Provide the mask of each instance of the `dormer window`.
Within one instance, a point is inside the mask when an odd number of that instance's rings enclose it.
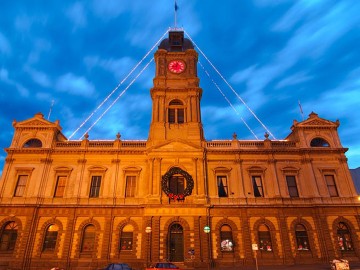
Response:
[[[31,139],[29,140],[25,143],[23,147],[26,148],[41,148],[42,146],[42,142],[40,140],[36,139]]]
[[[174,99],[169,103],[168,112],[168,122],[173,124],[174,123],[181,124],[185,122],[184,106],[182,101],[178,100],[179,99]]]
[[[330,146],[328,142],[325,140],[321,138],[317,137],[318,138],[315,138],[311,141],[310,146],[313,147],[328,147]]]

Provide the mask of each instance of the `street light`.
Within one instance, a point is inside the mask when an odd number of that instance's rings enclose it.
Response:
[[[152,232],[152,228],[149,226],[148,225],[145,229],[145,233],[146,232],[148,236],[147,251],[146,265],[148,268],[149,259],[151,259],[150,256],[150,233]]]
[[[210,269],[211,255],[211,249],[210,236],[210,232],[211,230],[209,226],[208,225],[204,226],[204,230],[203,228],[204,232],[208,235],[208,256],[209,254],[208,263],[208,269]]]

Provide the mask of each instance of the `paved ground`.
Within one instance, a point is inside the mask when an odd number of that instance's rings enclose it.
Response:
[[[254,266],[246,266],[235,268],[220,268],[220,267],[209,269],[212,270],[234,270],[232,269],[243,270],[330,270],[330,264],[311,264],[309,265],[300,265],[280,266],[258,266],[258,269]],[[358,262],[354,263],[350,262],[350,270],[360,270],[360,263]]]
[[[201,268],[201,270],[331,270],[330,264],[307,264],[303,265],[293,265],[283,266],[285,265],[279,266],[272,266],[266,265],[268,266],[261,266],[263,265],[258,266],[258,269],[256,269],[256,266],[243,266],[235,268],[236,267],[219,267],[207,269],[208,268]],[[350,270],[360,270],[360,262],[350,262]]]

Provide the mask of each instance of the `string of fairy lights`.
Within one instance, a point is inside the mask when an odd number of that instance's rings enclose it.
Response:
[[[166,35],[171,29],[170,27],[155,43],[144,56],[131,70],[125,77],[104,99],[90,114],[80,125],[69,137],[69,141],[77,132],[87,124],[95,115],[107,102],[120,88],[138,68],[145,60],[156,47],[162,41]],[[271,137],[276,140],[275,136],[274,136],[266,126],[235,90],[204,53],[185,30],[184,32],[189,39],[204,58],[210,66],[241,102],[245,107],[253,116]],[[87,134],[104,116],[115,104],[127,91],[144,71],[147,69],[150,64],[154,59],[152,56],[151,58],[139,72],[135,76],[131,81],[120,93],[108,106],[92,124],[90,125],[79,139],[79,140]],[[246,127],[257,140],[260,140],[245,120],[240,114],[234,105],[226,95],[219,85],[210,75],[202,63],[198,61],[199,65],[207,76],[229,105],[235,112],[240,118]],[[180,30],[177,27],[176,30]]]

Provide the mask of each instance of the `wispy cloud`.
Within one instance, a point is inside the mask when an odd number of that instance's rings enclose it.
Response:
[[[84,58],[85,65],[90,69],[97,67],[99,67],[114,74],[114,78],[118,81],[122,79],[130,72],[132,67],[134,67],[136,63],[135,62],[131,57],[125,57],[118,59],[111,58],[107,59],[102,59],[98,56],[88,56]]]
[[[3,68],[1,69],[0,70],[0,80],[11,86],[15,87],[19,93],[22,97],[28,97],[29,95],[29,90],[27,89],[21,84],[14,80],[10,78],[9,77],[8,70]]]
[[[308,76],[303,72],[299,72],[295,74],[294,74],[283,79],[274,87],[277,88],[281,88],[289,86],[296,85],[309,80],[313,77],[309,76]]]
[[[84,7],[80,2],[77,2],[71,6],[66,12],[67,15],[74,24],[74,27],[77,28],[82,28],[86,26],[87,24],[87,20]]]
[[[56,89],[59,91],[66,92],[72,95],[88,97],[90,97],[94,94],[95,90],[94,86],[87,79],[82,76],[77,76],[71,73],[66,73],[68,74],[63,75],[57,80],[56,85]]]
[[[8,40],[4,35],[4,34],[0,32],[0,52],[5,55],[7,55],[11,53],[11,49],[10,44]]]

